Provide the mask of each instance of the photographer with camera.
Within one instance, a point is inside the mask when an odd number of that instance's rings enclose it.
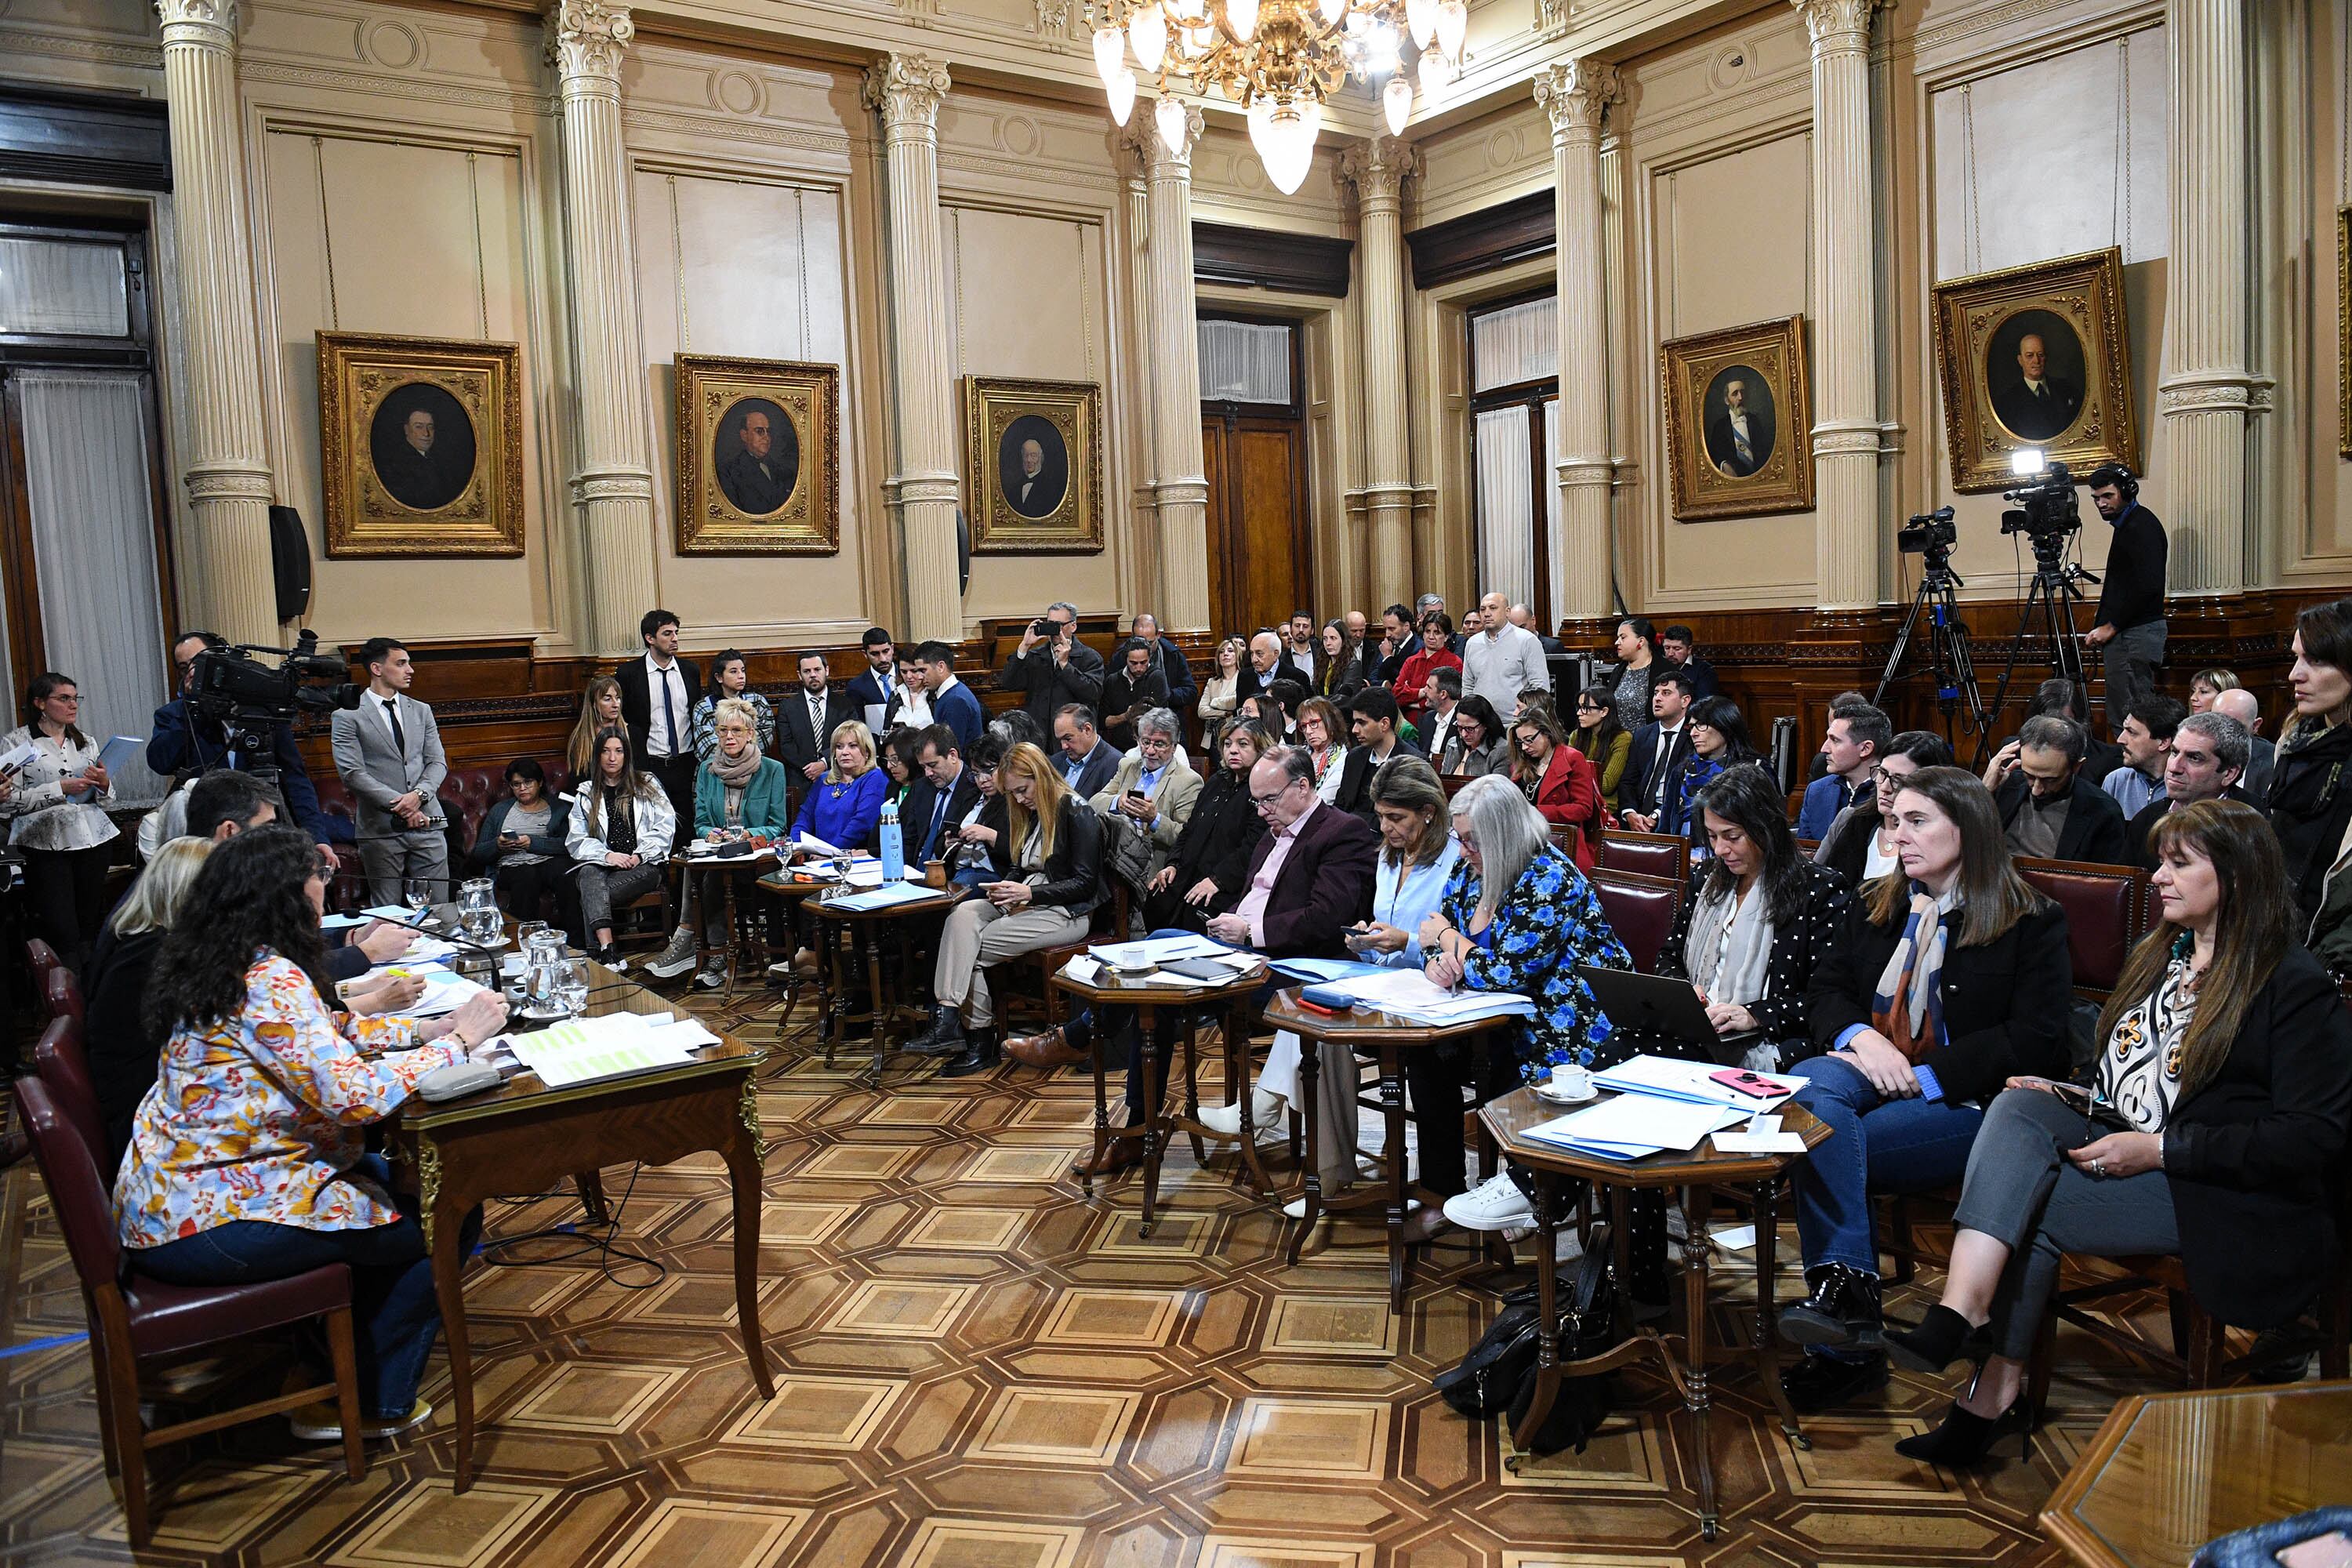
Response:
[[[1067,602],[1056,602],[1025,629],[1017,647],[1007,658],[995,681],[999,689],[1025,691],[1023,706],[1045,734],[1052,732],[1056,715],[1072,703],[1096,710],[1100,700],[1106,668],[1102,657],[1078,640],[1076,634],[1076,608]]]
[[[2107,463],[2094,470],[2087,478],[2095,505],[2114,530],[2094,626],[2084,637],[2085,645],[2104,649],[2107,711],[2111,731],[2119,732],[2131,709],[2156,693],[2157,670],[2162,661],[2167,632],[2164,616],[2168,537],[2158,517],[2137,502],[2138,479],[2121,463]]]
[[[280,719],[269,723],[269,752],[266,757],[247,755],[237,749],[225,707],[202,700],[198,687],[199,658],[209,650],[226,658],[230,646],[215,633],[191,630],[173,646],[173,659],[181,683],[179,695],[155,710],[145,758],[148,768],[161,776],[183,780],[225,768],[252,772],[258,766],[275,766],[278,791],[296,822],[320,844],[352,841],[351,824],[325,814],[295,742],[291,721]]]

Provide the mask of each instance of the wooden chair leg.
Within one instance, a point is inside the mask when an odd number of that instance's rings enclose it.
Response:
[[[101,1439],[101,1451],[104,1474],[110,1479],[121,1472],[122,1449],[120,1436],[114,1429],[112,1401],[105,1394],[110,1386],[101,1331],[94,1315],[89,1319],[89,1342],[91,1349],[96,1388],[100,1392],[96,1403]],[[131,1436],[135,1446],[138,1435],[134,1426]]]
[[[357,1482],[364,1474],[353,1323],[351,1309],[343,1306],[326,1314],[327,1335],[337,1390],[338,1416],[341,1428],[347,1479]]]
[[[2173,1351],[2185,1363],[2191,1363],[2196,1343],[2196,1314],[2193,1304],[2184,1292],[2168,1291],[2167,1296]],[[2192,1388],[2206,1385],[2191,1382]]]
[[[2189,1313],[2189,1386],[2192,1389],[2208,1389],[2216,1386],[2219,1380],[2219,1371],[2226,1353],[2226,1327],[2222,1322],[2191,1302]],[[2179,1299],[2187,1299],[2184,1291]]]
[[[2027,1429],[2029,1433],[2038,1429],[2045,1416],[2055,1352],[2057,1317],[2054,1311],[2045,1310],[2037,1330],[2035,1342],[2027,1370]]]
[[[100,1397],[111,1405],[110,1426],[120,1449],[120,1484],[129,1541],[134,1550],[144,1550],[152,1542],[152,1529],[147,1489],[144,1430],[139,1414],[136,1364],[126,1346],[101,1351],[100,1370],[104,1380]]]

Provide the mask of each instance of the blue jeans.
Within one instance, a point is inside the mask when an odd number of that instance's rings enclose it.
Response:
[[[186,1285],[233,1285],[284,1279],[334,1262],[348,1263],[352,1270],[357,1373],[363,1415],[394,1421],[409,1415],[440,1322],[429,1254],[415,1215],[415,1194],[394,1194],[404,1216],[394,1224],[361,1229],[326,1230],[261,1221],[231,1222],[152,1247],[130,1252],[136,1269],[167,1282]],[[390,1170],[381,1155],[366,1155],[352,1171],[388,1189]],[[470,1254],[482,1225],[478,1207],[467,1216],[461,1233],[461,1258]]]
[[[1835,1263],[1876,1276],[1878,1262],[1869,1194],[1930,1190],[1961,1179],[1983,1112],[1975,1106],[1948,1104],[1915,1098],[1883,1100],[1865,1076],[1841,1058],[1822,1055],[1804,1062],[1801,1069],[1811,1081],[1793,1098],[1830,1128],[1832,1135],[1792,1170],[1802,1258],[1807,1268]]]

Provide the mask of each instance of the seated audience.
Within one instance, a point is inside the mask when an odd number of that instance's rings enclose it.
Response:
[[[1799,1411],[1819,1411],[1883,1384],[1886,1379],[1871,1192],[1935,1190],[1962,1175],[1985,1103],[2014,1074],[2065,1072],[2073,978],[2064,913],[2018,877],[1990,794],[1963,769],[1934,767],[1913,773],[1893,800],[1897,870],[1865,886],[1813,973],[1806,1007],[1811,1039],[1827,1052],[1804,1062],[1808,1084],[1794,1100],[1830,1127],[1832,1137],[1792,1170],[1808,1299],[1782,1312],[1782,1334],[1809,1352],[1783,1375],[1783,1388]]]
[[[1548,825],[1575,829],[1570,854],[1580,872],[1591,869],[1603,812],[1597,777],[1585,755],[1568,744],[1565,733],[1549,706],[1525,702],[1513,724],[1512,780]]]
[[[904,856],[909,870],[936,860],[944,862],[965,821],[976,816],[982,796],[973,770],[966,765],[956,732],[945,723],[936,723],[920,734],[917,749],[919,778],[909,792],[902,820]]]
[[[544,771],[537,760],[526,756],[509,762],[503,779],[509,794],[487,808],[467,860],[471,875],[489,874],[509,911],[520,921],[541,918],[543,897],[560,892],[568,866],[564,846],[566,825],[546,788]]]
[[[698,770],[695,795],[697,836],[714,843],[738,833],[785,838],[791,816],[789,774],[782,763],[763,754],[756,743],[757,710],[739,699],[724,698],[712,713],[716,746]],[[728,879],[735,879],[739,896],[747,896],[757,868],[755,858],[688,869],[681,916],[666,952],[647,965],[649,974],[671,979],[694,964],[697,950],[697,914],[699,910],[701,966],[694,984],[713,990],[725,983],[730,936],[727,927]]]
[[[1893,801],[1904,780],[1923,768],[1954,765],[1952,748],[1943,736],[1926,731],[1912,731],[1894,735],[1875,761],[1872,791],[1835,816],[1814,852],[1814,860],[1838,872],[1849,887],[1856,889],[1895,869]]]
[[[1297,714],[1297,746],[1307,754],[1318,799],[1327,805],[1335,802],[1343,778],[1347,725],[1337,705],[1322,697],[1310,697],[1302,703]]]
[[[1101,791],[1117,772],[1120,752],[1102,740],[1098,732],[1096,712],[1084,703],[1067,704],[1054,716],[1052,731],[1056,748],[1051,763],[1059,775],[1066,790],[1085,801]]]
[[[2250,738],[2249,763],[2239,787],[2245,799],[2258,809],[2266,809],[2274,764],[2275,752],[2273,742],[2260,733],[2263,719],[2261,701],[2251,690],[2227,688],[2216,696],[2211,710],[2234,719],[2247,731]]]
[[[1482,696],[1463,697],[1453,710],[1453,720],[1439,766],[1442,774],[1466,778],[1507,773],[1511,765],[1511,745],[1503,722],[1491,703]]]
[[[2289,890],[2297,909],[2296,931],[2307,931],[2322,903],[2327,872],[2337,858],[2352,816],[2352,788],[2341,785],[2341,777],[2352,765],[2352,597],[2305,607],[2298,614],[2290,680],[2295,712],[2277,743],[2265,809],[2282,847]]]
[[[2167,753],[2179,722],[2188,711],[2177,699],[2152,695],[2135,701],[2128,710],[2118,735],[2123,753],[2122,763],[2104,776],[2101,786],[2116,800],[2127,822],[2153,799],[2162,799]]]
[[[1218,739],[1219,767],[1201,786],[1165,864],[1151,878],[1140,923],[1146,929],[1204,930],[1207,918],[1229,909],[1246,888],[1252,853],[1265,828],[1249,798],[1249,772],[1271,745],[1264,732],[1244,721],[1229,721]]]
[[[1202,789],[1201,778],[1178,755],[1181,737],[1179,720],[1172,710],[1163,707],[1144,710],[1136,720],[1137,744],[1122,760],[1111,781],[1088,802],[1106,820],[1105,865],[1110,865],[1119,836],[1130,830],[1149,841],[1149,856],[1141,864],[1140,884],[1133,888],[1139,906],[1150,882],[1168,863]]]
[[[1421,621],[1420,647],[1402,661],[1393,685],[1407,717],[1418,724],[1423,722],[1431,700],[1427,694],[1428,680],[1439,670],[1451,669],[1456,676],[1452,690],[1457,700],[1461,694],[1460,675],[1463,661],[1453,647],[1454,624],[1442,608],[1426,611]]]
[[[1336,620],[1325,624],[1315,654],[1315,693],[1342,707],[1368,683],[1359,640],[1350,636],[1345,621]]]
[[[1729,767],[1758,761],[1759,757],[1749,738],[1743,713],[1729,698],[1716,696],[1700,699],[1693,704],[1688,716],[1691,752],[1677,778],[1675,802],[1672,816],[1659,829],[1697,837],[1696,798],[1700,790]]]
[[[1666,663],[1681,668],[1692,678],[1694,697],[1702,699],[1718,694],[1720,689],[1718,678],[1711,664],[1698,654],[1693,631],[1688,626],[1670,625],[1659,634],[1659,653]]]
[[[887,730],[881,737],[878,759],[885,782],[881,803],[898,806],[903,813],[906,799],[919,773],[918,753],[919,731],[906,724]],[[898,689],[903,693],[905,687],[902,682]]]
[[[2119,746],[2099,739],[2091,728],[2091,719],[2084,710],[2085,696],[2068,679],[2054,678],[2041,682],[2028,709],[2028,718],[2044,715],[2070,720],[2082,728],[2084,737],[2084,770],[2094,781],[2102,781],[2123,762]]]
[[[663,885],[662,866],[670,858],[676,831],[668,796],[657,779],[635,768],[626,732],[617,729],[605,731],[597,740],[595,770],[575,784],[574,802],[565,834],[574,892],[569,903],[579,922],[572,940],[593,958],[616,970],[626,968],[613,942],[614,912]]]
[[[966,770],[979,798],[961,817],[945,858],[952,882],[971,889],[1001,878],[1007,867],[1001,858],[1007,822],[1007,804],[1001,786],[1003,759],[1014,744],[1036,742],[1010,740],[1004,731],[1011,728],[999,720],[975,743]],[[1017,710],[1008,717],[1026,718]]]
[[[1078,941],[1087,934],[1092,911],[1103,900],[1101,822],[1086,800],[1071,793],[1041,750],[1023,743],[1009,750],[998,772],[1006,803],[1006,826],[1002,837],[1003,878],[979,886],[980,898],[968,898],[950,910],[939,940],[933,978],[935,1018],[930,1029],[908,1044],[911,1051],[955,1058],[941,1069],[942,1077],[961,1077],[992,1068],[1003,1060],[993,1032],[992,999],[985,970],[1023,954]]]
[[[101,742],[79,729],[79,697],[76,682],[59,673],[43,672],[30,681],[26,702],[26,723],[0,738],[0,754],[29,746],[32,755],[8,779],[0,798],[0,816],[11,819],[9,844],[21,852],[34,925],[68,969],[79,973],[107,912],[106,880],[119,831],[101,805],[111,786],[100,758]]]
[[[1453,829],[1462,856],[1433,911],[1418,930],[1427,977],[1441,987],[1519,993],[1531,998],[1537,1013],[1490,1038],[1487,1077],[1475,1088],[1481,1102],[1517,1085],[1546,1079],[1554,1064],[1591,1064],[1612,1029],[1577,969],[1580,964],[1632,970],[1632,957],[1611,930],[1593,889],[1552,842],[1546,820],[1509,782],[1490,774],[1467,784],[1451,801]],[[1532,1223],[1528,1200],[1506,1170],[1481,1185],[1446,1200],[1444,1218],[1465,1228],[1486,1231]],[[1424,1183],[1463,1165],[1462,1120],[1444,1117],[1445,1090],[1433,1082],[1433,1116],[1419,1124]]]
[[[730,699],[745,702],[754,713],[757,749],[764,753],[773,746],[776,734],[775,716],[767,698],[750,688],[747,658],[738,650],[726,649],[712,658],[711,668],[712,688],[697,700],[690,719],[692,746],[698,763],[707,765],[718,743],[715,730],[716,705]]]
[[[2086,732],[2079,723],[2053,716],[2028,719],[2017,737],[1999,750],[1986,767],[1983,782],[1992,791],[2007,844],[2013,855],[2123,865],[2130,862],[2122,810],[2113,796],[2095,786],[2085,773]]]
[[[2342,1154],[2352,1113],[2352,1028],[2330,976],[2294,942],[2278,844],[2257,812],[2239,802],[2202,801],[2169,813],[2157,828],[2159,922],[2137,946],[2100,1018],[2100,1048],[2088,1093],[2029,1072],[2011,1076],[1987,1111],[1969,1160],[1943,1295],[1916,1329],[1886,1331],[1893,1357],[1911,1369],[1937,1373],[1962,1353],[1990,1353],[1937,1429],[1896,1443],[1899,1453],[1945,1467],[1976,1465],[2004,1429],[2023,1426],[2015,1402],[2065,1253],[2179,1256],[2191,1296],[2226,1324],[2259,1330],[2290,1323],[2316,1300],[2338,1246]]]
[[[880,814],[891,780],[888,772],[877,767],[872,733],[861,721],[851,720],[835,728],[830,752],[834,764],[809,791],[790,829],[794,840],[805,833],[838,850],[863,850],[875,844]]]
[[[337,1261],[352,1265],[361,1410],[367,1436],[387,1436],[422,1425],[431,1411],[416,1394],[440,1321],[430,1262],[413,1198],[393,1194],[387,1162],[364,1151],[364,1127],[394,1114],[427,1070],[460,1060],[503,1025],[506,1003],[497,991],[481,992],[442,1020],[383,1019],[367,1054],[331,1000],[319,928],[327,879],[316,845],[298,828],[274,825],[239,835],[214,849],[200,870],[154,963],[148,1016],[166,1037],[156,1082],[140,1103],[114,1194],[121,1237],[134,1271],[180,1285],[222,1285],[283,1278]],[[323,1403],[293,1413],[294,1436],[308,1442],[342,1437],[336,1407]],[[469,1253],[480,1225],[478,1209],[462,1226],[459,1257]]]
[[[1621,795],[1620,816],[1627,826],[1641,832],[1677,832],[1679,828],[1667,826],[1679,805],[1679,776],[1689,762],[1692,740],[1689,712],[1696,699],[1690,679],[1677,667],[1660,665],[1646,670],[1653,719],[1634,730]],[[1621,684],[1619,704],[1622,714],[1623,704]]]
[[[84,980],[86,1059],[107,1138],[102,1173],[118,1170],[138,1106],[154,1081],[165,1035],[145,1016],[155,956],[176,920],[198,872],[217,842],[210,837],[181,837],[165,841],[109,917],[97,940]]]
[[[1632,745],[1632,734],[1617,721],[1612,690],[1606,686],[1593,685],[1579,692],[1576,702],[1578,727],[1570,733],[1569,744],[1582,753],[1594,768],[1603,806],[1612,814],[1616,809]]]
[[[591,679],[584,688],[581,711],[566,744],[565,762],[570,779],[575,783],[591,777],[596,770],[595,741],[604,730],[625,729],[623,714],[623,692],[618,679],[606,674]]]
[[[1856,703],[1832,709],[1821,752],[1827,760],[1827,772],[1806,786],[1794,832],[1797,837],[1822,840],[1839,813],[1864,802],[1874,792],[1873,775],[1878,761],[1887,752],[1894,732],[1886,714],[1870,703]]]
[[[2219,668],[2210,668],[2194,672],[2189,684],[2189,710],[2194,714],[2214,710],[2216,700],[2222,691],[2241,689],[2240,678],[2232,671]]]
[[[1240,637],[1228,637],[1221,640],[1214,653],[1213,674],[1202,685],[1196,712],[1202,723],[1203,733],[1212,733],[1238,712],[1240,678],[1247,658],[1246,646]]]
[[[1395,755],[1415,755],[1414,749],[1402,739],[1398,728],[1402,714],[1393,693],[1385,687],[1364,687],[1350,700],[1350,733],[1355,743],[1346,753],[1337,791],[1328,798],[1330,803],[1377,828],[1370,785],[1376,772]]]
[[[2243,799],[2236,786],[2244,771],[2251,748],[2242,724],[2215,710],[2182,717],[2167,748],[2163,791],[2145,805],[2127,825],[2126,842],[2134,863],[2154,871],[2158,862],[2153,845],[2153,828],[2168,813],[2199,801],[2221,798]]]

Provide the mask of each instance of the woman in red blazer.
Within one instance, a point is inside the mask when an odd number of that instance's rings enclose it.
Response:
[[[1512,777],[1548,823],[1577,830],[1570,854],[1580,871],[1591,872],[1594,864],[1594,844],[1601,825],[1603,809],[1597,773],[1582,752],[1569,744],[1565,731],[1549,709],[1532,703],[1523,706],[1512,724]]]

